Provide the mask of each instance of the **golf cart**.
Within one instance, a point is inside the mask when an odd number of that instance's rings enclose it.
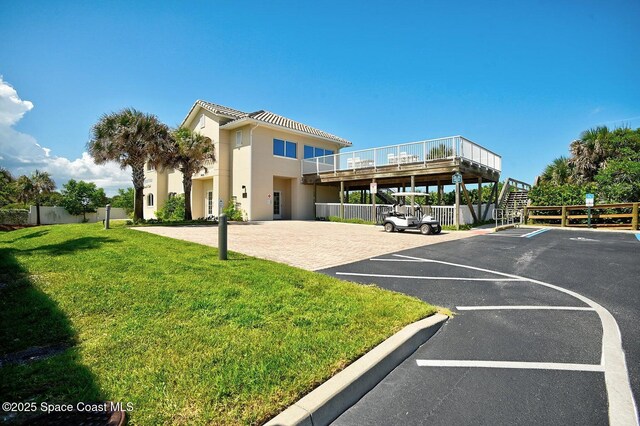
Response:
[[[407,192],[401,192],[388,194],[396,199],[391,211],[386,214],[382,224],[386,232],[392,232],[396,230],[403,233],[406,229],[412,229],[419,230],[424,235],[435,234],[439,234],[442,229],[439,222],[430,216],[422,215],[421,208],[418,204],[410,205],[406,205],[407,197],[425,196],[425,193]]]

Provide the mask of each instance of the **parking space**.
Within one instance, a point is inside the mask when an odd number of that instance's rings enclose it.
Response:
[[[335,425],[386,424],[607,424],[637,424],[633,394],[638,394],[638,323],[640,319],[637,309],[640,245],[634,234],[626,233],[601,233],[523,228],[447,243],[413,249],[323,271],[339,277],[403,292],[452,309],[456,314],[436,335],[420,348],[360,401],[336,420]]]

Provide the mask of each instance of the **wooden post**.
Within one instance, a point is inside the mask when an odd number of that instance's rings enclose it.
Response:
[[[439,179],[437,182],[437,205],[442,205],[443,191],[443,186],[441,185]]]
[[[344,219],[344,181],[340,181],[340,218],[343,219]]]
[[[313,206],[314,218],[317,218],[317,209],[316,205],[317,201],[317,184],[314,180],[313,187]]]
[[[411,198],[411,203],[412,215],[415,215],[414,202],[415,204],[415,196],[413,195],[411,195],[410,200]],[[411,192],[415,192],[415,176],[412,175],[411,178]]]
[[[494,198],[494,193],[497,198],[497,192],[498,182],[493,182],[493,186],[492,190],[488,199],[487,207],[484,212],[482,219],[482,221],[485,221],[489,210],[489,207],[493,198]]]
[[[632,229],[635,230],[639,229],[639,203],[633,203],[632,210]]]
[[[566,227],[567,225],[567,210],[566,206],[562,206],[561,209],[561,227]]]
[[[477,223],[478,221],[475,211],[471,202],[470,196],[465,185],[464,180],[461,185],[464,193],[467,205],[470,211],[473,218],[474,223]]]
[[[478,213],[477,211],[478,220],[479,222],[482,215],[482,177],[478,177],[478,201],[477,199]]]
[[[524,206],[523,211],[522,222],[525,226],[527,223],[527,218],[528,210],[527,206]]]

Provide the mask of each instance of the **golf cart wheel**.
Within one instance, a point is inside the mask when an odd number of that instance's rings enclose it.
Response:
[[[428,224],[423,224],[420,228],[420,232],[424,235],[429,235],[433,233],[433,231],[432,227]]]
[[[441,226],[440,225],[436,225],[434,229],[434,234],[440,234],[442,230]]]
[[[384,228],[386,232],[393,232],[394,230],[394,225],[390,222],[388,222],[384,224]]]

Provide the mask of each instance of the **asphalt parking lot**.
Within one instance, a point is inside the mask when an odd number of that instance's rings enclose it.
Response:
[[[357,403],[335,420],[334,425],[509,424],[638,424],[634,401],[640,394],[640,239],[630,233],[575,231],[522,228],[407,250],[321,271],[338,277],[402,292],[451,309],[457,314],[434,336]]]

